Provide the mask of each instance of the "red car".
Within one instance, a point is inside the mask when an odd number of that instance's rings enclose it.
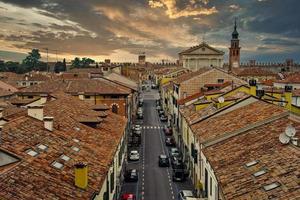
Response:
[[[164,129],[163,129],[166,136],[172,136],[172,128],[170,127],[166,127],[168,126],[164,127]]]
[[[134,194],[128,193],[126,193],[122,195],[121,200],[136,200],[136,198]]]

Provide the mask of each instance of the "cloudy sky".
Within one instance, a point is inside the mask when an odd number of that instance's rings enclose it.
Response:
[[[100,61],[106,58],[110,58],[114,61],[136,61],[138,52],[146,52],[148,61],[159,61],[163,59],[176,60],[179,52],[191,46],[199,44],[203,39],[209,44],[226,52],[225,61],[227,61],[228,49],[230,42],[234,18],[238,17],[238,29],[240,36],[242,51],[242,62],[251,59],[275,62],[290,58],[300,62],[300,14],[299,10],[300,0],[155,0],[0,0],[0,59],[19,60],[32,48],[48,49],[52,59],[56,59],[56,51],[59,59],[65,57],[69,60],[76,56],[83,57],[90,57]]]

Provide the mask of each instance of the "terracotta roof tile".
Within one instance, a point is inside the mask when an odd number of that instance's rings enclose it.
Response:
[[[292,73],[287,75],[285,79],[281,80],[277,80],[273,82],[278,83],[300,83],[300,72],[295,72],[297,73]]]
[[[106,177],[107,171],[111,163],[117,147],[123,135],[126,125],[126,119],[110,112],[108,116],[103,120],[97,128],[92,128],[81,123],[75,119],[78,113],[84,113],[89,116],[98,116],[99,112],[91,110],[91,106],[87,104],[75,97],[61,93],[59,93],[56,100],[46,103],[44,109],[44,115],[54,117],[54,130],[51,132],[45,129],[43,122],[27,116],[21,116],[10,121],[3,126],[1,148],[14,154],[21,158],[18,164],[7,171],[0,174],[0,196],[5,199],[11,199],[11,198],[28,200],[33,199],[90,199],[94,193],[98,191]],[[82,161],[88,164],[89,170],[89,182],[86,190],[81,190],[74,185],[74,169],[73,165],[79,161]],[[46,151],[42,151],[35,157],[29,156],[25,151],[29,149],[37,149],[37,144],[43,144],[49,147]],[[64,164],[63,169],[56,169],[50,165],[55,161],[58,161]],[[59,158],[63,153],[72,159],[69,161],[64,161]],[[72,150],[73,145],[81,149],[77,152]],[[74,141],[73,139],[79,140],[79,142]]]
[[[242,68],[234,68],[232,69],[234,74],[236,74],[238,76],[272,76],[276,77],[276,74],[271,71],[257,67],[244,67]]]
[[[198,123],[192,125],[191,128],[198,138],[201,143],[216,138],[220,137],[225,134],[229,133],[258,122],[276,116],[285,112],[285,109],[275,105],[267,103],[262,101],[255,102],[222,115],[223,114],[213,117],[211,117],[205,120]]]
[[[300,199],[300,193],[299,186],[300,166],[300,152],[299,148],[288,145],[282,145],[279,141],[278,137],[285,129],[288,124],[293,123],[293,125],[298,131],[298,138],[299,136],[300,124],[289,120],[287,118],[283,118],[258,127],[216,144],[208,147],[203,150],[204,154],[208,160],[216,176],[225,199],[238,199],[242,200],[249,199]],[[267,192],[262,187],[273,182],[279,182],[281,186]],[[267,173],[257,177],[252,175],[262,169],[266,169]],[[245,164],[256,160],[260,161],[256,165],[247,168]]]
[[[176,84],[179,84],[190,79],[206,72],[212,69],[210,68],[202,68],[195,72],[191,72],[183,74],[179,76],[175,79],[172,82]]]

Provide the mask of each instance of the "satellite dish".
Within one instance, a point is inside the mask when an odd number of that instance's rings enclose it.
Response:
[[[279,137],[279,141],[283,144],[288,144],[290,142],[290,138],[284,133],[281,133]]]
[[[288,125],[285,130],[285,134],[289,137],[290,137],[290,138],[295,136],[296,132],[296,130],[292,125]]]
[[[224,103],[225,100],[224,97],[219,97],[218,100],[219,103]]]

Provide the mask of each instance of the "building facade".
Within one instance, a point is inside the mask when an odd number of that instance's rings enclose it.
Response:
[[[203,42],[200,45],[192,47],[186,50],[179,53],[179,57],[180,63],[183,67],[192,71],[196,71],[202,68],[209,67],[217,67],[222,68],[223,64],[223,60],[224,52],[221,51],[210,46],[207,43]]]

